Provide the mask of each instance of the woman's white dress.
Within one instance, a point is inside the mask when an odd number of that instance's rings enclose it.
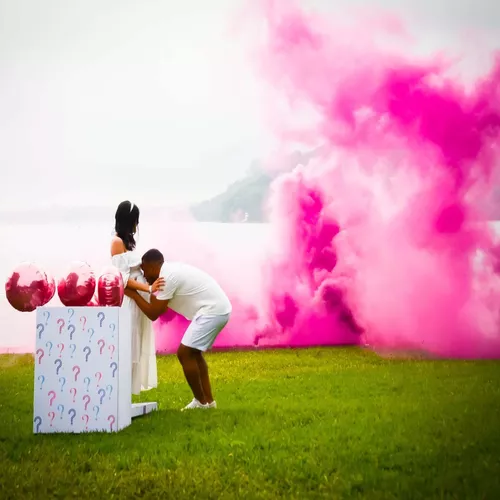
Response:
[[[155,338],[151,320],[140,310],[135,301],[125,296],[121,307],[130,310],[131,319],[132,341],[132,394],[138,394],[142,391],[151,389],[157,387],[157,372],[155,342]],[[140,268],[141,262],[141,258],[134,252],[129,251],[112,257],[112,265],[121,272],[125,287],[129,278],[143,283],[147,283]],[[139,292],[144,299],[149,301],[149,294],[144,292]]]

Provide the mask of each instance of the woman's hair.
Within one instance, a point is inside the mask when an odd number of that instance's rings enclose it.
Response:
[[[115,218],[115,234],[122,239],[125,247],[128,251],[134,250],[136,245],[134,237],[139,221],[140,210],[137,206],[129,201],[122,201],[119,205],[116,211]]]

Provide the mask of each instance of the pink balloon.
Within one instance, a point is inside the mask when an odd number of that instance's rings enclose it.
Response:
[[[50,293],[50,286],[47,280],[45,273],[32,263],[26,263],[18,265],[7,280],[5,285],[6,297],[10,304],[17,310],[21,312],[29,312],[33,311],[38,307],[45,305],[46,299]]]
[[[121,273],[115,267],[105,268],[99,279],[97,287],[98,291],[98,295],[99,305],[104,306],[121,306],[123,302],[124,292],[124,285]]]
[[[50,302],[54,296],[55,294],[56,289],[56,285],[54,277],[47,273],[45,273],[47,282],[48,284],[48,290],[46,298],[44,305]]]
[[[83,262],[75,262],[70,265],[69,273],[63,278],[59,280],[58,287],[58,294],[61,301],[65,306],[70,307],[86,306],[91,300],[94,294],[96,286],[95,276],[90,266]]]

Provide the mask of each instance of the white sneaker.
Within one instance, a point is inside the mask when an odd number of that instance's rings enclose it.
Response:
[[[195,397],[188,405],[184,407],[181,411],[192,409],[207,409],[209,408],[208,404],[203,404],[199,402]]]
[[[215,400],[211,403],[206,404],[208,405],[208,408],[217,408],[217,404]]]

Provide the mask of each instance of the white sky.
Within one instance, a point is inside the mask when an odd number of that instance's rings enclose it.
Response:
[[[263,156],[272,141],[263,124],[257,82],[229,28],[229,22],[240,0],[0,0],[0,210],[26,208],[51,204],[112,205],[127,197],[139,204],[167,205],[188,202],[216,194],[243,172],[253,159]],[[417,30],[421,50],[453,47],[468,34],[500,49],[500,2],[491,0],[414,0],[407,2],[392,0],[303,0],[302,4],[343,14],[341,7],[346,5],[385,6],[405,15]]]

